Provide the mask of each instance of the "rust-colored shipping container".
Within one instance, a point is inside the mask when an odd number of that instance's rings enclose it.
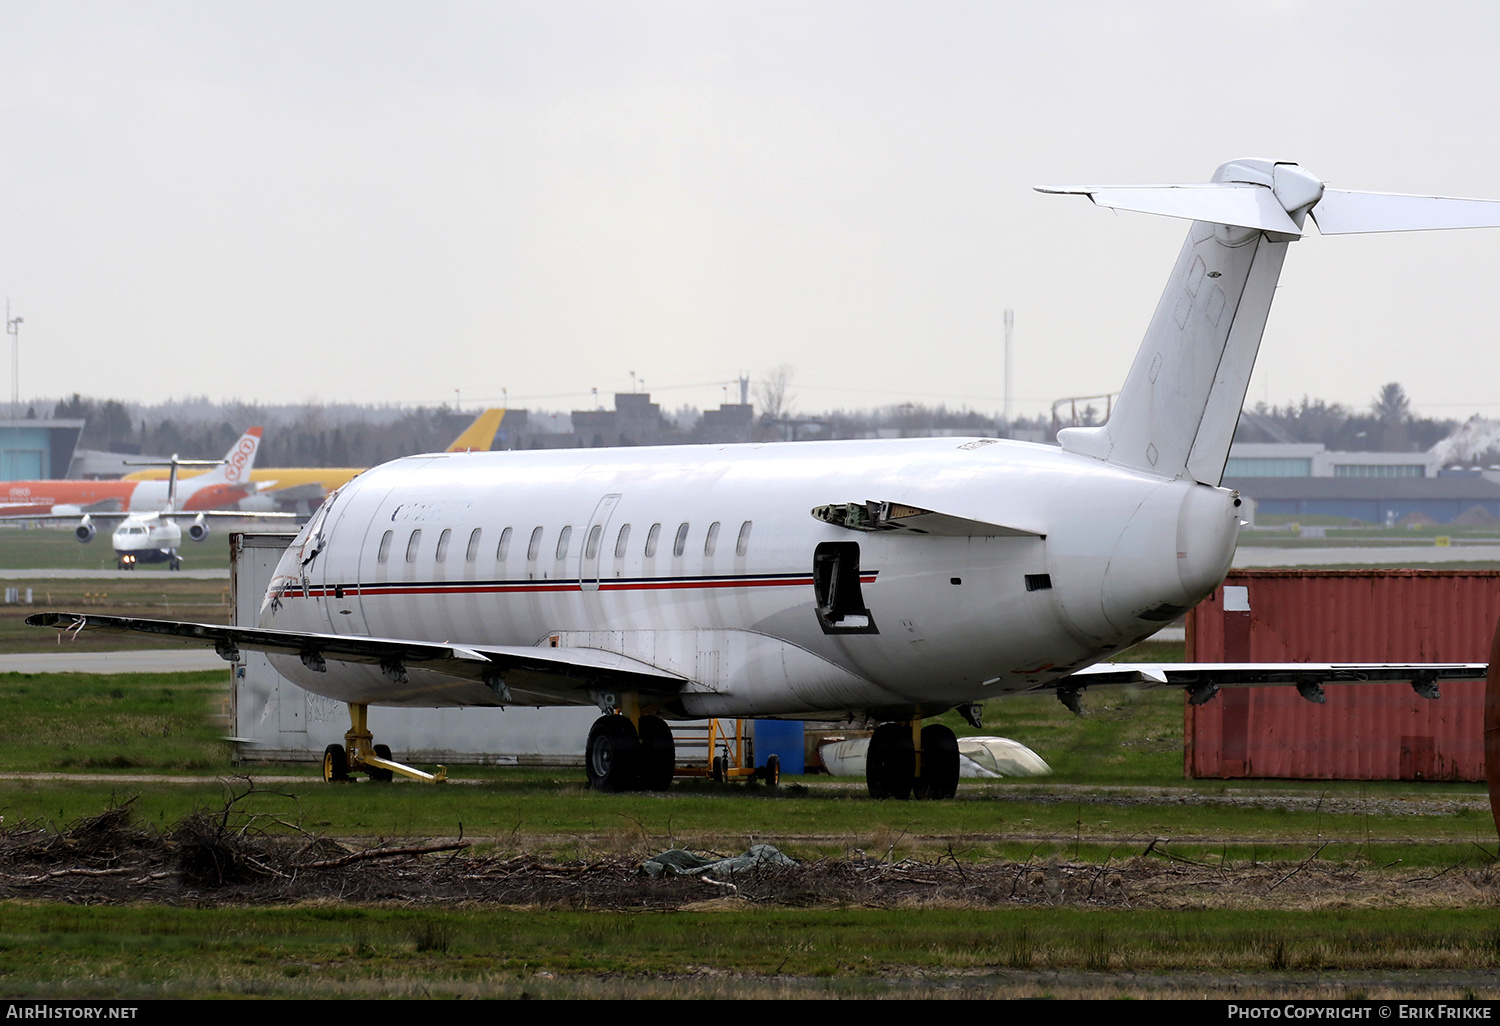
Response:
[[[1233,570],[1222,586],[1188,615],[1186,659],[1192,662],[1486,662],[1500,612],[1500,571],[1369,570],[1365,571]],[[1190,777],[1267,777],[1309,779],[1485,779],[1483,741],[1484,681],[1444,682],[1440,700],[1421,699],[1406,683],[1325,684],[1326,705],[1310,703],[1292,686],[1225,688],[1206,705],[1185,707],[1185,774]]]

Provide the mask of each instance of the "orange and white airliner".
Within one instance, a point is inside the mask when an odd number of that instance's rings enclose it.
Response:
[[[167,509],[171,489],[169,479],[153,480],[37,480],[0,483],[0,518],[24,515],[68,517],[91,513],[136,512],[159,512]],[[212,471],[178,481],[176,488],[177,511],[228,510],[257,489],[250,477],[263,429],[258,426],[249,428],[230,449],[222,461],[191,461],[192,466],[214,466]],[[189,464],[173,457],[178,467]]]

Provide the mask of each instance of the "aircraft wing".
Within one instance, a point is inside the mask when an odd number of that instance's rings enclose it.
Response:
[[[0,508],[0,522],[40,522],[70,520],[121,521],[134,517],[153,517],[178,520],[193,520],[199,517],[247,519],[306,519],[303,515],[291,512],[268,512],[225,510],[162,511],[158,512],[142,511],[108,510],[98,512],[73,510],[67,511],[12,513]]]
[[[29,519],[33,520],[62,519],[69,519],[86,515],[97,516],[106,516],[116,514],[125,517],[128,513],[122,512],[119,500],[106,500],[101,502],[87,505],[63,504],[54,505],[23,502],[0,504],[0,518],[15,520]]]
[[[584,683],[625,685],[653,694],[674,694],[688,682],[685,678],[620,654],[597,649],[437,644],[393,638],[307,633],[201,623],[51,611],[27,617],[28,626],[49,627],[75,633],[84,629],[121,633],[146,633],[212,646],[225,660],[237,660],[240,649],[296,655],[312,668],[326,660],[379,665],[392,681],[400,683],[408,668],[420,668],[489,685],[492,689],[547,693],[576,690]]]
[[[1096,685],[1134,685],[1144,687],[1180,687],[1188,690],[1195,705],[1209,700],[1222,687],[1293,685],[1310,701],[1323,702],[1322,683],[1409,682],[1422,697],[1436,698],[1438,681],[1484,679],[1488,671],[1487,663],[1098,663],[1071,674],[1053,684],[1059,691],[1077,690]]]

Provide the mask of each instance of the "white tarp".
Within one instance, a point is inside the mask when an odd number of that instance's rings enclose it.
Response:
[[[1043,759],[1023,744],[1008,738],[988,736],[959,737],[960,776],[968,778],[991,778],[1047,775],[1052,771]],[[829,773],[836,776],[863,777],[866,772],[866,760],[869,738],[826,743],[819,749],[822,760]]]

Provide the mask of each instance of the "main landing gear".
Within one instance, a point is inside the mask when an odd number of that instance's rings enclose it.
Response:
[[[589,733],[586,751],[586,768],[588,783],[592,789],[610,792],[641,790],[663,790],[669,787],[675,771],[675,743],[670,727],[660,717],[642,714],[634,724],[627,715],[607,714],[595,721]]]
[[[690,751],[701,745],[712,755],[711,768],[690,766],[679,771],[676,762],[676,742],[669,724],[655,714],[640,714],[638,696],[630,692],[618,694],[601,694],[595,697],[606,713],[594,722],[589,734],[585,757],[588,786],[596,790],[613,792],[667,789],[675,775],[710,777],[720,783],[733,779],[757,779],[775,788],[780,782],[780,758],[775,753],[768,756],[764,765],[756,769],[749,764],[749,753],[737,722],[733,735],[718,735],[718,721],[711,718],[706,738],[685,737],[685,747]],[[624,708],[615,708],[617,699]]]
[[[331,744],[325,749],[322,765],[324,782],[350,782],[352,772],[366,772],[372,782],[390,783],[397,774],[432,783],[439,783],[446,780],[446,767],[439,765],[437,774],[431,774],[394,761],[389,746],[374,743],[367,724],[367,705],[349,704],[351,727],[345,736],[345,745]]]
[[[889,723],[879,726],[871,739],[867,756],[867,788],[871,798],[920,799],[947,799],[955,796],[959,777],[959,754],[956,736],[950,728],[939,724],[931,724],[924,728],[914,721],[910,723]]]

